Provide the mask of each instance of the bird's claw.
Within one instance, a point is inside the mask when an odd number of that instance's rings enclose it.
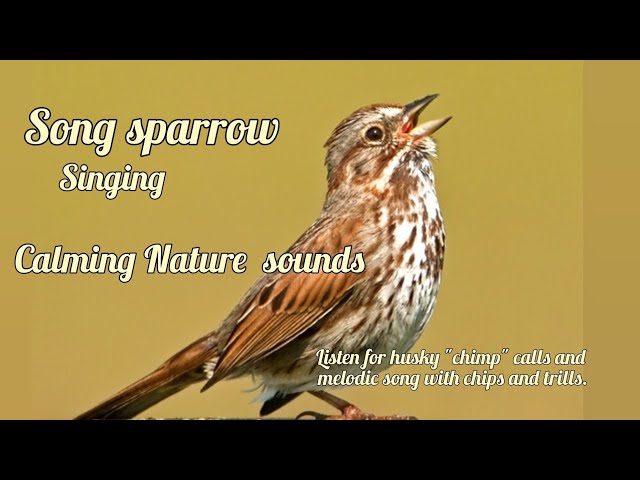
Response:
[[[341,409],[341,415],[328,415],[310,411],[305,411],[296,416],[296,420],[306,416],[309,416],[316,420],[418,420],[417,417],[412,416],[398,415],[378,416],[364,412],[354,405],[350,404]]]
[[[306,416],[309,416],[316,420],[323,420],[328,418],[329,416],[325,414],[317,413],[319,412],[308,411],[304,411],[295,417],[296,421]]]

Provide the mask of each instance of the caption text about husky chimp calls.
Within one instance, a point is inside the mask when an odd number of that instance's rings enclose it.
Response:
[[[464,386],[480,388],[486,391],[507,386],[534,386],[581,387],[587,384],[581,369],[586,363],[587,349],[575,353],[567,352],[552,353],[539,349],[521,353],[511,353],[509,348],[505,347],[498,352],[487,353],[472,349],[462,349],[455,351],[451,348],[445,348],[444,353],[430,352],[424,349],[415,353],[399,353],[394,350],[389,354],[375,352],[369,348],[364,354],[337,352],[322,349],[317,351],[318,379],[317,386],[360,386],[379,385],[404,387],[414,391],[421,387],[431,387]],[[381,372],[385,367],[395,365],[424,365],[425,371],[421,373],[405,373]],[[512,373],[507,373],[503,370],[512,366],[519,370]]]

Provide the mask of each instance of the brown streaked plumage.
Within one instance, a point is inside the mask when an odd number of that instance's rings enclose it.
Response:
[[[432,95],[404,106],[382,104],[361,108],[342,121],[325,144],[328,190],[322,213],[316,221],[289,249],[289,253],[341,253],[347,245],[364,255],[366,269],[361,273],[278,273],[262,275],[217,329],[194,342],[173,356],[152,373],[81,415],[79,419],[106,418],[130,418],[194,383],[204,382],[203,391],[223,379],[251,374],[263,383],[261,415],[270,414],[306,390],[342,410],[341,418],[376,418],[323,391],[317,386],[318,374],[334,374],[346,369],[358,374],[359,365],[338,365],[326,370],[317,365],[318,349],[364,354],[368,349],[387,354],[392,350],[405,352],[415,343],[432,314],[440,282],[445,247],[443,223],[435,191],[431,160],[437,152],[431,135],[448,121],[450,117],[417,125],[418,115],[436,96]],[[372,369],[379,372],[387,366],[383,364]]]

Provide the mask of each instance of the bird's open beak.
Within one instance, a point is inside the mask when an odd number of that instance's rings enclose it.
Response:
[[[408,133],[416,139],[430,136],[451,120],[451,116],[435,120],[431,120],[418,125],[418,119],[423,110],[434,100],[438,97],[438,94],[433,94],[407,104],[404,108],[402,131]]]

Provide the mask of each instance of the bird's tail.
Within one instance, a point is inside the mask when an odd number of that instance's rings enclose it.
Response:
[[[127,387],[95,407],[75,418],[80,420],[93,419],[130,419],[159,402],[195,383],[206,380],[205,364],[209,362],[215,363],[217,355],[217,343],[214,335],[209,335],[194,342],[173,356],[153,372]]]

